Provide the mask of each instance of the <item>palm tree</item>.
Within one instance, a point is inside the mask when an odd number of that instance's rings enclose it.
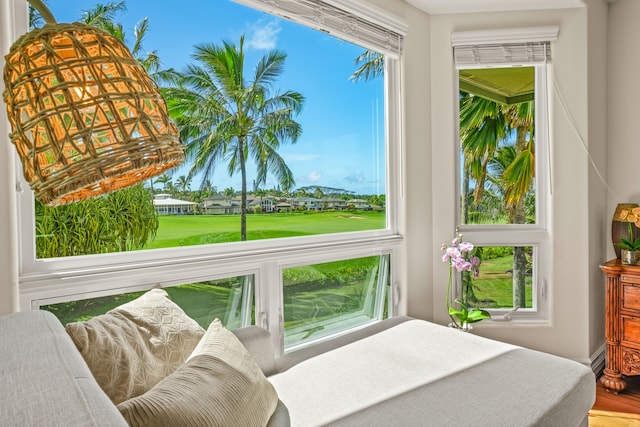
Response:
[[[488,172],[493,168],[494,174],[491,181],[499,187],[503,197],[504,208],[507,214],[508,224],[522,224],[526,222],[525,207],[526,196],[532,188],[535,170],[535,157],[533,131],[534,116],[533,101],[510,105],[501,104],[470,94],[463,94],[460,99],[460,130],[465,168],[462,193],[463,215],[468,216],[468,182],[469,176],[476,181],[473,197],[473,202],[476,206],[482,199]],[[513,247],[513,258],[514,307],[523,307],[525,302],[526,255],[524,247]],[[499,147],[499,142],[505,139],[513,129],[517,133],[513,147]]]
[[[176,182],[176,187],[179,192],[184,193],[185,193],[190,190],[190,188],[192,177],[190,176],[188,177],[184,175],[180,175],[182,176],[179,176]]]
[[[368,49],[366,49],[363,53],[358,56],[354,61],[358,69],[348,78],[352,81],[357,82],[361,80],[368,81],[383,75],[384,73],[384,55],[378,52]]]
[[[171,178],[168,174],[164,174],[156,178],[156,183],[162,184],[163,186],[163,190],[166,191],[169,183],[171,182]]]
[[[165,186],[165,190],[171,197],[175,197],[178,191],[176,185],[171,181],[169,181]]]
[[[227,159],[227,169],[230,176],[237,172],[241,173],[241,241],[246,240],[246,215],[247,179],[246,162],[250,158],[255,162],[257,169],[256,184],[265,183],[268,171],[274,174],[283,188],[291,188],[295,183],[292,172],[277,151],[280,146],[287,142],[295,143],[301,134],[301,126],[292,118],[302,110],[304,98],[300,93],[291,91],[272,94],[271,89],[283,71],[286,53],[274,49],[261,58],[249,80],[245,76],[244,35],[238,45],[224,40],[222,46],[207,44],[196,46],[193,57],[200,65],[189,64],[183,73],[174,73],[173,86],[165,90],[170,113],[178,124],[182,138],[186,142],[188,158],[192,165],[188,174],[192,176],[203,171],[205,177],[212,177],[218,163]]]
[[[107,32],[121,41],[126,43],[126,34],[121,24],[115,22],[115,15],[126,10],[125,1],[120,2],[110,2],[106,4],[97,4],[91,9],[84,12],[81,21],[85,24],[99,28]],[[160,61],[156,51],[144,52],[142,43],[149,28],[149,22],[148,18],[143,18],[134,28],[134,41],[132,45],[128,46],[133,56],[153,78],[159,71]]]

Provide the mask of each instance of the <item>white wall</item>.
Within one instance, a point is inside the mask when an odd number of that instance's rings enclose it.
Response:
[[[603,0],[587,0],[588,27],[587,31],[588,53],[588,104],[589,150],[595,166],[589,167],[589,231],[589,294],[589,350],[591,355],[604,349],[605,324],[604,320],[605,306],[605,278],[598,266],[608,259],[614,255],[610,232],[611,216],[607,209],[607,190],[606,186],[607,160],[607,114],[608,108],[606,83],[608,70],[607,49],[608,5]]]
[[[635,177],[640,161],[640,137],[638,120],[640,92],[640,49],[638,45],[640,38],[640,27],[637,22],[640,17],[640,0],[618,0],[609,6],[608,57],[609,66],[608,71],[608,157],[607,161],[608,171],[607,179],[612,190],[608,200],[608,209],[609,221],[617,204],[627,202],[640,204],[640,180]],[[614,258],[613,247],[608,247],[608,256]]]

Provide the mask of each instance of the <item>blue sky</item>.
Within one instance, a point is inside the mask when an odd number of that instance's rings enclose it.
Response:
[[[383,82],[381,78],[371,82],[352,83],[348,78],[356,68],[352,60],[364,49],[333,37],[226,0],[201,1],[191,0],[172,1],[162,0],[151,1],[127,0],[127,11],[119,15],[116,20],[123,24],[128,39],[133,40],[134,25],[147,16],[151,24],[143,45],[146,51],[156,50],[165,68],[183,69],[184,65],[193,61],[190,56],[194,45],[202,43],[219,43],[223,39],[237,43],[241,35],[245,34],[246,66],[252,71],[257,60],[271,49],[282,49],[288,55],[278,89],[299,91],[306,99],[304,110],[297,118],[303,128],[303,134],[295,145],[287,144],[279,150],[294,174],[297,187],[313,185],[342,188],[361,194],[385,194],[384,109]],[[58,22],[72,22],[80,19],[83,10],[91,9],[97,2],[74,0],[47,0],[48,5]],[[211,181],[220,190],[230,187],[240,189],[240,177],[238,173],[229,178],[225,165],[221,164]],[[248,171],[249,189],[256,170],[250,165]],[[270,176],[264,188],[274,188],[277,184]],[[174,178],[187,172],[184,167],[174,172]],[[200,179],[195,179],[191,189],[197,189]]]

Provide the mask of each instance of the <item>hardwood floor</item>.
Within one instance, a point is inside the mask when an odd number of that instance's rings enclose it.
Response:
[[[589,414],[589,427],[640,427],[640,377],[631,377],[627,379],[627,389],[617,395],[606,391],[599,381],[597,382],[596,393],[596,401],[592,409]]]
[[[593,407],[594,410],[608,411],[637,414],[640,414],[640,375],[633,377],[626,377],[627,384],[627,388],[622,392],[617,395],[606,391],[599,381],[597,382],[596,395],[596,401]]]

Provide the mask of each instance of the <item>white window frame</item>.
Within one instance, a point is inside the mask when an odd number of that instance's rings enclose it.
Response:
[[[398,230],[398,217],[402,214],[401,193],[401,154],[404,143],[402,133],[401,55],[385,55],[385,108],[386,192],[387,205],[385,229],[313,236],[150,250],[60,258],[35,259],[35,222],[33,194],[23,177],[19,158],[15,156],[18,187],[16,191],[19,229],[19,294],[21,310],[32,310],[42,305],[149,289],[155,286],[168,286],[227,277],[253,274],[255,279],[256,323],[271,332],[278,350],[281,341],[283,325],[281,316],[282,308],[280,266],[282,262],[291,262],[295,259],[309,259],[311,263],[318,263],[330,257],[335,260],[369,256],[374,252],[394,253],[391,265],[398,264],[397,251],[403,240]],[[368,4],[357,1],[329,0],[332,5],[358,5],[347,9],[365,19],[373,19],[379,25],[388,25],[406,34],[407,25],[401,20]],[[29,25],[18,17],[24,16],[14,10],[12,15],[0,18],[0,22],[13,20],[18,34],[26,33]],[[398,287],[398,271],[391,269],[391,283]],[[394,312],[389,315],[396,314],[398,301],[394,301]],[[19,4],[22,0],[7,0]]]
[[[492,320],[482,324],[490,326],[504,326],[504,322],[511,322],[515,325],[520,324],[548,325],[551,321],[549,289],[552,265],[550,255],[551,251],[550,230],[549,226],[551,186],[550,173],[550,137],[548,76],[550,75],[547,64],[527,64],[519,62],[511,64],[502,63],[454,66],[454,95],[456,100],[459,93],[459,70],[483,68],[505,68],[511,66],[531,66],[535,68],[535,99],[536,153],[536,224],[477,225],[473,224],[461,224],[460,189],[461,164],[457,155],[454,171],[456,184],[455,210],[456,220],[465,241],[470,241],[476,246],[506,246],[533,247],[533,263],[534,269],[532,278],[534,285],[532,296],[532,308],[504,309],[486,309],[492,314]],[[505,44],[548,41],[552,42],[557,39],[558,27],[536,27],[530,28],[457,32],[452,34],[452,46],[477,45],[501,45]],[[457,154],[461,152],[459,102],[455,102],[456,123],[455,136]]]

